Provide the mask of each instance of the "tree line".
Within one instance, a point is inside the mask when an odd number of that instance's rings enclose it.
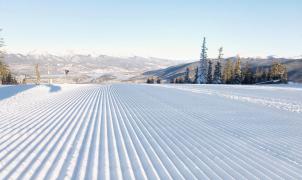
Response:
[[[161,83],[161,79],[160,78],[150,77],[149,77],[146,82],[148,84],[154,84],[155,83],[160,84]]]
[[[288,83],[288,74],[286,66],[278,62],[273,62],[270,66],[266,67],[260,67],[253,69],[248,61],[243,65],[241,64],[241,60],[239,56],[237,56],[235,61],[231,59],[223,59],[223,47],[218,48],[218,55],[217,59],[215,63],[211,60],[208,59],[207,55],[206,38],[203,38],[203,40],[200,58],[199,65],[195,68],[189,68],[188,66],[183,74],[175,78],[170,79],[170,83],[181,83],[204,84],[254,84],[277,83]],[[154,83],[154,81],[146,81],[150,83]],[[222,63],[224,64],[222,67]]]

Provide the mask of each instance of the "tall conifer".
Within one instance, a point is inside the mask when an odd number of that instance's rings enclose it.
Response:
[[[207,83],[207,69],[208,71],[207,66],[208,65],[207,58],[207,50],[206,43],[206,39],[204,36],[203,41],[201,53],[200,62],[200,69],[198,70],[199,72],[198,82],[199,84],[203,84]]]

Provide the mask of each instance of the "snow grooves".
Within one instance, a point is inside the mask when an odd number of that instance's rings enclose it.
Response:
[[[238,118],[237,114],[227,114],[231,109],[227,106],[218,115],[210,111],[211,105],[216,106],[222,102],[220,97],[202,95],[170,88],[139,85],[125,85],[92,85],[82,86],[48,99],[35,102],[28,107],[24,104],[18,105],[18,111],[12,114],[1,114],[0,125],[0,179],[166,179],[302,179],[302,143],[302,134],[293,133],[283,128],[271,129],[272,121],[264,118],[260,131],[251,126],[252,122],[261,122],[251,118],[249,122]],[[209,108],[205,107],[205,101],[212,101]],[[302,123],[291,120],[297,126],[302,127]],[[285,123],[280,119],[276,119],[275,123]],[[294,117],[299,118],[300,114],[294,113]],[[268,137],[263,139],[259,132]]]

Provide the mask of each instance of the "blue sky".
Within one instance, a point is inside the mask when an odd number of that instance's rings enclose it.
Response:
[[[5,41],[7,52],[45,52],[62,54],[71,52],[78,53],[86,53],[103,54],[119,56],[131,56],[136,55],[148,57],[152,56],[173,59],[195,59],[199,58],[202,36],[206,36],[210,57],[216,57],[219,46],[223,46],[225,56],[232,56],[238,54],[242,56],[265,56],[269,55],[288,56],[302,55],[302,0],[296,0],[173,0],[152,0],[148,1],[140,0],[88,0],[84,1],[76,0],[0,0],[0,26],[3,30],[1,34]]]

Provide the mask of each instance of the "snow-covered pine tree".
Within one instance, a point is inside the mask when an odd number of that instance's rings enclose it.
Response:
[[[223,47],[221,47],[220,46],[219,51],[217,62],[215,66],[213,81],[213,84],[221,84],[222,82],[222,75],[221,71],[222,65],[221,67],[221,62],[223,55]]]
[[[235,65],[234,74],[234,78],[233,83],[236,84],[241,84],[242,78],[241,69],[241,65],[240,58],[241,57],[237,56],[237,60]]]
[[[212,61],[209,61],[208,63],[207,78],[207,82],[208,84],[212,84],[213,79],[212,72]]]
[[[189,67],[187,67],[185,73],[184,82],[186,83],[190,83],[190,71]]]
[[[200,84],[204,84],[207,83],[207,64],[208,66],[207,57],[207,50],[206,43],[206,39],[204,36],[203,41],[201,54],[200,61],[200,67],[198,71],[199,71],[198,83]]]

